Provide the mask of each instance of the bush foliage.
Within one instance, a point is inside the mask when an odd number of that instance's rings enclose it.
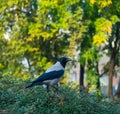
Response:
[[[115,101],[110,100],[107,98],[93,94],[90,94],[82,92],[79,93],[78,89],[76,88],[74,88],[74,89],[70,87],[70,84],[60,86],[60,90],[64,92],[62,93],[58,93],[54,92],[52,88],[51,89],[49,93],[46,92],[46,88],[44,88],[41,86],[37,86],[29,89],[25,89],[26,82],[22,80],[17,81],[10,79],[9,75],[8,77],[2,78],[1,77],[0,90],[0,113],[15,114],[119,114],[120,110],[120,100]]]

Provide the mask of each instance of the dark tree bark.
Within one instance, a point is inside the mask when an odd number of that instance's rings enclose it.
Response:
[[[113,53],[110,59],[109,69],[108,73],[109,79],[108,92],[109,97],[112,98],[113,96],[113,87],[112,89],[113,85],[112,82],[113,84],[113,72],[115,65],[115,58],[114,60],[115,57]]]
[[[119,78],[118,86],[115,96],[118,98],[120,98],[120,80]]]
[[[115,68],[116,63],[117,64],[116,60],[117,61],[118,56],[117,56],[119,52],[119,48],[120,38],[120,24],[118,21],[115,25],[115,30],[113,30],[112,36],[111,36],[113,40],[111,40],[113,41],[109,40],[109,45],[111,54],[110,59],[108,70],[109,81],[108,90],[108,94],[110,98],[113,98],[113,89],[112,91],[113,84],[112,86],[113,80],[113,72]],[[114,46],[113,44],[114,42]]]
[[[80,77],[79,81],[80,85],[80,90],[81,92],[84,86],[84,66],[80,64]]]
[[[80,66],[80,85],[83,86],[84,86],[84,68],[81,64]]]
[[[100,79],[99,68],[98,69],[99,66],[97,61],[97,66],[96,67],[98,76],[97,85],[97,89],[100,89]]]

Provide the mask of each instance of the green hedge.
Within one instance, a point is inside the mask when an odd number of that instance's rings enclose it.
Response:
[[[22,81],[19,83],[14,81],[6,80],[1,79],[0,92],[0,113],[15,114],[120,114],[120,100],[114,101],[110,100],[107,98],[95,95],[95,94],[80,93],[75,89],[70,88],[68,83],[68,86],[63,85],[59,88],[64,92],[64,94],[60,93],[56,93],[51,89],[52,90],[48,93],[47,94],[46,89],[41,86],[37,86],[32,88],[26,89],[24,88],[27,82]]]

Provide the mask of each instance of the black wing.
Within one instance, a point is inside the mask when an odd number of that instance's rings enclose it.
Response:
[[[35,85],[39,85],[42,84],[43,81],[47,80],[51,80],[56,78],[60,78],[64,73],[64,70],[60,70],[58,71],[54,71],[48,72],[43,74],[35,80],[28,86],[25,88],[31,87]]]

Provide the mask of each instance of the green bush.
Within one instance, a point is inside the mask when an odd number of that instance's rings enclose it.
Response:
[[[116,101],[108,100],[108,98],[103,97],[95,95],[96,94],[79,93],[77,89],[74,89],[68,86],[62,85],[60,88],[64,93],[65,94],[59,93],[58,94],[51,89],[52,90],[48,93],[47,94],[46,89],[41,86],[37,86],[32,88],[26,89],[24,88],[26,84],[26,82],[22,81],[20,83],[16,82],[13,80],[11,80],[11,83],[6,83],[7,80],[2,79],[0,89],[0,113],[17,114],[119,114],[120,110],[120,104],[119,100]]]

